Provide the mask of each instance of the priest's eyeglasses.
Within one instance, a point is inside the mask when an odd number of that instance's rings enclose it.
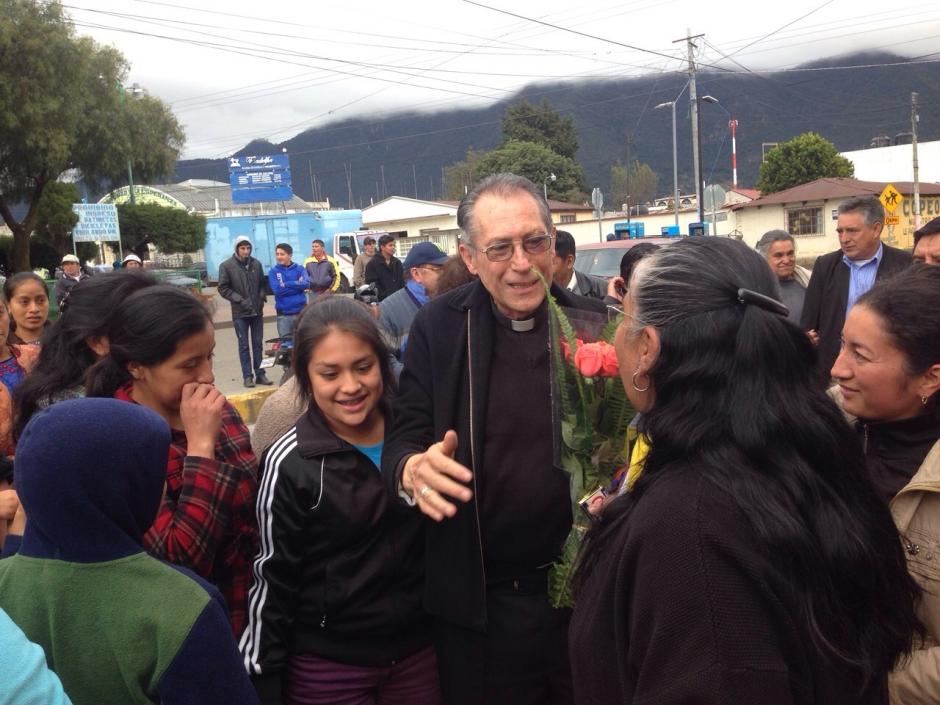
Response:
[[[481,249],[468,245],[483,254],[492,262],[498,262],[510,260],[513,255],[516,241],[500,241]],[[522,249],[527,253],[534,255],[543,253],[549,250],[554,236],[549,234],[542,234],[527,237],[521,240]]]

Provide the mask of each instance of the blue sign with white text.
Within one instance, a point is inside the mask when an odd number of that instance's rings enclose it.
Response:
[[[289,158],[286,154],[232,157],[229,166],[232,201],[237,204],[290,200],[293,196]]]

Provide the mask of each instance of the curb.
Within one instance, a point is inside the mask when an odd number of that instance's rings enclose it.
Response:
[[[227,396],[227,401],[233,405],[239,413],[243,421],[247,425],[254,424],[266,399],[278,389],[277,385],[272,387]]]
[[[227,320],[217,321],[213,321],[213,325],[216,330],[223,329],[230,329],[234,327],[233,321],[229,319]],[[263,323],[276,322],[277,317],[276,315],[267,315],[263,316]]]

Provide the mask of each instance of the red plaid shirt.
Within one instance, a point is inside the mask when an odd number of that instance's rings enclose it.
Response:
[[[222,415],[222,425],[215,449],[215,459],[186,456],[186,437],[183,431],[173,429],[168,461],[166,493],[155,522],[144,538],[144,547],[155,556],[188,568],[218,587],[228,605],[232,627],[237,638],[245,628],[248,596],[251,580],[251,566],[258,549],[258,534],[254,509],[257,490],[257,461],[251,449],[249,432],[236,409],[226,402]],[[130,395],[131,386],[127,385],[115,392],[115,398],[135,403]]]

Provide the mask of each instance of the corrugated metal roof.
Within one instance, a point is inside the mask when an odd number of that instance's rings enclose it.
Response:
[[[737,210],[762,206],[801,202],[817,201],[860,196],[879,195],[889,182],[880,182],[864,181],[842,177],[823,178],[778,192],[744,203],[733,206],[733,210]],[[924,195],[940,195],[940,184],[932,183],[920,183],[920,193]],[[905,196],[913,193],[913,182],[892,182],[896,189]]]
[[[246,208],[248,204],[234,204],[231,199],[231,189],[229,184],[204,180],[192,180],[174,184],[150,185],[151,188],[161,191],[183,203],[187,209],[194,210],[201,213],[214,213],[217,209],[225,211]],[[311,211],[312,209],[306,202],[295,195],[291,200],[284,202],[284,206],[289,210],[300,211]]]

